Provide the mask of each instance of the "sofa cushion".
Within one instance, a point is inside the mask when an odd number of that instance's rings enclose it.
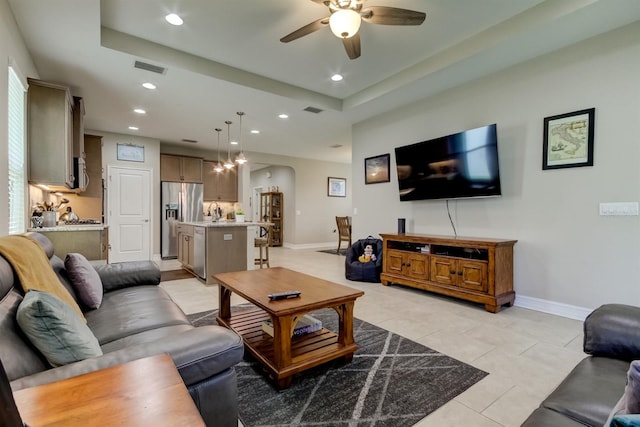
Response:
[[[540,407],[535,410],[520,427],[576,427],[583,426],[585,425],[570,418],[565,415],[546,408]]]
[[[52,294],[31,289],[25,296],[18,308],[16,316],[19,326],[32,343],[42,352],[52,366],[59,366],[93,357],[99,357],[102,353],[98,341],[84,322],[69,306]]]
[[[604,425],[612,409],[624,391],[627,371],[629,366],[628,362],[614,359],[598,357],[587,357],[578,364],[557,388],[546,399],[541,406],[567,416],[586,425],[597,426]]]
[[[138,286],[120,289],[105,293],[100,309],[89,311],[85,313],[88,325],[102,346],[119,339],[151,330],[168,326],[183,325],[190,325],[189,321],[180,309],[171,299],[163,288],[153,285],[151,286]]]
[[[83,255],[78,253],[68,253],[65,258],[65,268],[73,286],[81,302],[89,308],[96,309],[100,307],[103,297],[103,289],[101,280],[95,269]]]

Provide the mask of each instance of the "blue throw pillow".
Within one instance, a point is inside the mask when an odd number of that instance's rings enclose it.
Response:
[[[32,343],[46,358],[52,366],[60,366],[89,358],[101,356],[103,354],[96,337],[76,312],[60,299],[48,293],[34,290],[29,290],[18,308],[16,318],[19,326]]]
[[[640,414],[632,414],[630,415],[618,415],[614,417],[610,425],[612,427],[640,427]]]

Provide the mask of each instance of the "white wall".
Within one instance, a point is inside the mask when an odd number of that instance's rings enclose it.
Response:
[[[395,169],[394,147],[405,145],[492,123],[497,123],[501,178],[503,193],[501,198],[450,201],[458,235],[518,239],[515,249],[515,276],[516,304],[534,306],[549,311],[587,311],[609,301],[640,305],[640,217],[603,217],[598,214],[599,202],[636,201],[640,200],[640,143],[638,128],[640,113],[639,79],[640,71],[640,22],[632,25],[426,99],[403,108],[358,124],[353,129],[354,208],[360,211],[354,222],[354,234],[396,232],[397,217],[407,217],[407,232],[453,235],[444,201],[399,202],[396,172],[388,184],[364,185],[362,158],[391,152],[391,168]],[[596,107],[594,166],[542,171],[543,118],[585,108]]]
[[[39,78],[37,71],[27,50],[12,13],[6,0],[0,0],[0,189],[0,206],[6,207],[0,210],[0,235],[6,235],[8,231],[8,196],[7,192],[8,162],[8,113],[7,109],[8,101],[8,70],[9,64],[17,68],[26,85],[26,77]]]
[[[152,244],[151,248],[154,259],[160,259],[160,221],[159,223],[161,209],[160,190],[160,144],[159,140],[148,138],[90,130],[86,130],[86,133],[102,136],[102,161],[105,178],[105,192],[104,196],[105,204],[108,199],[109,186],[109,178],[106,174],[110,165],[115,166],[134,169],[146,169],[151,170],[151,178],[153,185],[153,191],[150,198],[151,206],[151,216],[150,220],[152,233]],[[121,161],[117,159],[117,144],[132,144],[144,147],[144,162]],[[108,212],[105,210],[105,218],[108,222]]]

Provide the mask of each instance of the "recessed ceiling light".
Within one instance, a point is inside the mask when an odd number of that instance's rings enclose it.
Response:
[[[252,134],[259,134],[260,132],[261,131],[255,129],[250,131]]]
[[[137,108],[133,110],[135,113],[140,114],[146,114],[146,111],[143,109]]]
[[[230,145],[238,145],[238,142],[236,141],[230,141]]]
[[[137,131],[138,129],[139,131],[139,128],[134,126],[129,126],[128,129]]]
[[[165,20],[169,23],[176,26],[179,26],[183,24],[183,20],[176,14],[175,14],[172,13],[165,16]]]
[[[151,90],[156,89],[156,87],[153,83],[147,82],[146,82],[142,84],[143,87]]]
[[[282,119],[287,119],[289,116],[286,114],[280,114],[278,117]]]
[[[343,80],[343,76],[339,74],[335,74],[331,77],[331,81],[332,80],[336,82]]]

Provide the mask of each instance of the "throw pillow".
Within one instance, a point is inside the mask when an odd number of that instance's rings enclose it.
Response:
[[[96,270],[82,254],[76,253],[68,253],[65,258],[65,266],[72,285],[82,303],[89,308],[96,309],[100,307],[103,297],[103,286],[100,278]]]
[[[623,425],[625,424],[613,424],[616,417],[620,415],[640,414],[640,360],[631,361],[630,367],[627,373],[627,382],[624,393],[610,414],[605,426]],[[619,422],[623,422],[620,418]]]
[[[634,414],[632,415],[618,415],[614,417],[609,427],[640,427],[640,414]]]
[[[54,295],[42,291],[31,290],[26,294],[17,311],[16,318],[19,326],[32,343],[47,359],[52,366],[59,366],[93,357],[97,357],[103,354],[97,339],[85,323],[74,310]]]

